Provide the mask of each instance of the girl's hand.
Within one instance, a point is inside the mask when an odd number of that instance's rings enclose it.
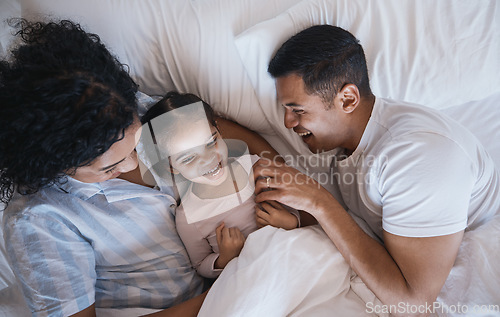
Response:
[[[226,228],[223,222],[216,229],[216,236],[219,249],[219,256],[215,262],[215,269],[222,269],[226,266],[229,261],[238,256],[240,252],[243,247],[245,241],[245,237],[237,227]]]
[[[284,206],[279,203],[275,201],[267,201],[256,205],[256,221],[259,227],[263,227],[267,225],[270,225],[278,228],[282,228],[288,230],[293,229],[298,227],[298,221],[297,217],[290,213]]]

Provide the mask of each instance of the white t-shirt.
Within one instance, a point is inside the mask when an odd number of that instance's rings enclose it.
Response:
[[[477,139],[468,130],[452,119],[436,110],[418,105],[390,100],[377,98],[369,121],[358,146],[351,156],[345,158],[338,156],[332,161],[332,173],[339,183],[340,190],[345,203],[353,214],[363,219],[378,237],[382,239],[383,230],[396,235],[411,237],[425,237],[451,234],[467,228],[472,229],[485,222],[500,211],[500,178],[493,161]]]

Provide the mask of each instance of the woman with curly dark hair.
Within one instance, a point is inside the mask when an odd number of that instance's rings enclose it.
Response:
[[[11,59],[0,62],[0,198],[7,205],[3,217],[4,235],[9,260],[29,307],[34,315],[55,316],[95,316],[96,308],[143,307],[157,309],[170,308],[157,314],[195,316],[204,298],[202,280],[194,271],[174,225],[173,199],[171,195],[117,178],[119,174],[135,169],[137,165],[135,149],[141,130],[137,112],[137,86],[120,62],[110,54],[97,35],[85,32],[80,26],[69,21],[42,23],[17,20],[18,34],[23,43],[12,51]]]

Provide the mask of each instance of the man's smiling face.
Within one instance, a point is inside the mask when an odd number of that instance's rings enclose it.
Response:
[[[294,130],[313,153],[332,150],[337,147],[341,147],[347,136],[347,127],[344,120],[345,114],[341,111],[340,98],[336,95],[332,106],[328,106],[319,96],[308,94],[305,89],[304,83],[301,77],[295,74],[276,78],[276,86],[278,101],[279,104],[285,107],[285,111],[284,124],[286,128]]]

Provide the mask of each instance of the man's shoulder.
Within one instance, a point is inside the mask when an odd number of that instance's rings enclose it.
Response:
[[[450,139],[464,139],[465,135],[470,136],[471,132],[455,120],[440,110],[417,104],[408,102],[389,99],[380,99],[374,116],[374,120],[388,131],[393,138],[403,139],[409,136],[416,136],[420,135],[430,139],[434,137],[444,136]]]

